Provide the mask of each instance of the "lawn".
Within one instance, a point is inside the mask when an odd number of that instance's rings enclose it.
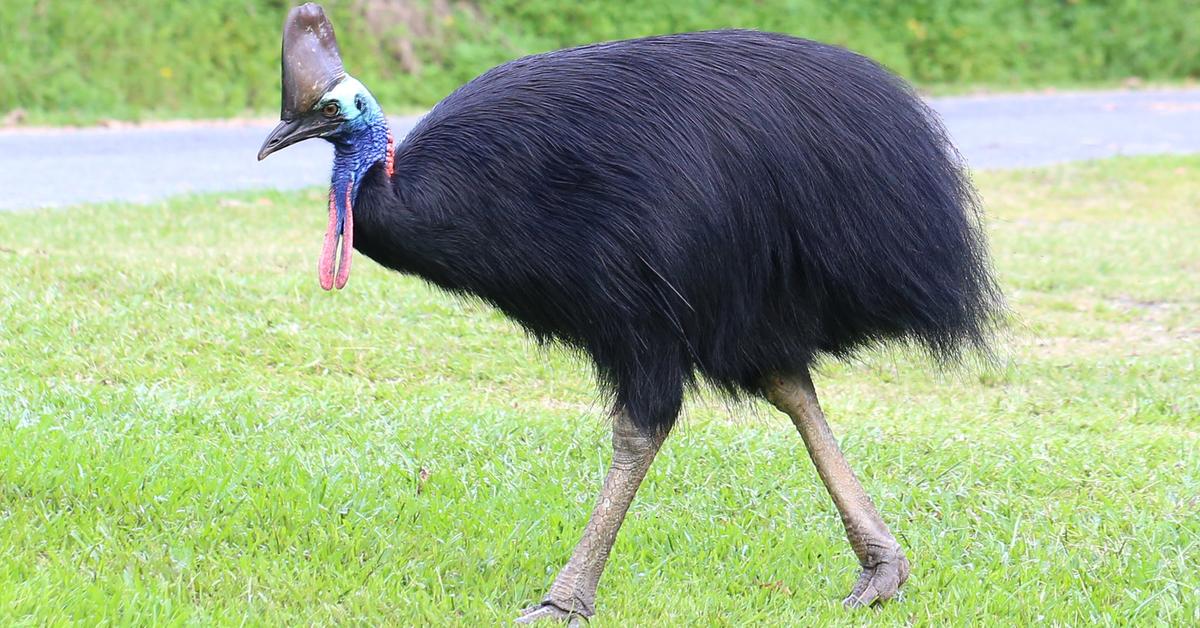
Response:
[[[493,66],[527,54],[600,41],[659,34],[736,27],[781,32],[844,46],[873,58],[927,90],[959,92],[982,86],[1007,91],[1046,87],[1095,87],[1135,80],[1171,84],[1200,78],[1200,5],[1194,0],[1155,0],[1151,11],[1139,2],[991,0],[940,0],[936,2],[879,2],[875,0],[757,0],[751,3],[710,0],[569,2],[561,0],[325,0],[348,70],[368,84],[388,112],[425,111],[459,86]],[[92,123],[111,118],[133,120],[275,114],[279,106],[280,27],[291,0],[209,0],[205,2],[4,0],[0,14],[0,78],[0,121],[18,109],[31,124]]]
[[[610,456],[603,410],[586,363],[563,350],[539,348],[498,314],[359,260],[347,291],[323,294],[314,275],[324,219],[323,191],[191,197],[148,206],[108,205],[0,214],[0,262],[9,277],[0,287],[0,624],[497,624],[539,599],[578,538]],[[848,614],[838,604],[857,572],[838,519],[789,421],[761,404],[731,404],[704,393],[693,400],[635,502],[600,587],[596,626],[679,624],[993,624],[1200,624],[1200,158],[1162,156],[979,175],[998,271],[1014,310],[996,367],[939,373],[917,355],[890,349],[822,367],[815,381],[846,454],[908,552],[914,571],[900,599],[880,609]]]

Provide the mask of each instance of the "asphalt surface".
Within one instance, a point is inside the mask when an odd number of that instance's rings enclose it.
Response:
[[[169,124],[144,127],[0,131],[0,210],[67,205],[84,202],[119,201],[146,202],[181,193],[271,188],[286,189],[328,184],[332,148],[320,141],[303,142],[257,163],[256,151],[273,124],[266,122],[204,124]],[[1030,166],[1119,155],[1200,152],[1200,89],[981,96],[932,99],[931,103],[942,116],[955,143],[972,167],[983,169]],[[393,131],[398,139],[410,130],[418,117],[393,119]]]

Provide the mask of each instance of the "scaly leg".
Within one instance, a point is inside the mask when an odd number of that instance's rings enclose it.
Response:
[[[822,412],[809,374],[804,372],[796,375],[774,375],[766,379],[765,392],[768,400],[789,416],[800,433],[819,475],[838,509],[850,543],[862,567],[862,573],[844,603],[847,607],[859,607],[890,599],[909,576],[909,565],[900,546],[881,518],[842,454]]]
[[[613,459],[595,507],[583,534],[571,558],[559,574],[541,604],[527,609],[516,621],[523,623],[531,623],[545,618],[576,624],[593,615],[596,589],[618,531],[637,490],[666,436],[665,432],[657,435],[645,433],[634,425],[623,410],[614,418],[613,435]]]

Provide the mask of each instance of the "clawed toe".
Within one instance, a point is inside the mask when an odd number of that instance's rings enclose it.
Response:
[[[529,624],[537,622],[561,622],[572,628],[585,626],[588,618],[578,613],[565,610],[548,601],[528,608],[515,621],[521,624]]]
[[[883,602],[893,597],[909,575],[909,563],[901,552],[897,551],[875,561],[871,566],[864,568],[850,594],[842,601],[847,608],[859,608]]]

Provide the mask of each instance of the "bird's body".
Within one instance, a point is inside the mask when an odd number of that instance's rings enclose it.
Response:
[[[498,67],[462,87],[434,108],[396,149],[394,177],[365,178],[355,205],[357,249],[385,266],[420,275],[443,287],[483,297],[541,338],[559,340],[586,351],[639,426],[670,427],[693,372],[729,391],[755,391],[767,372],[804,370],[819,354],[841,355],[871,342],[899,338],[921,341],[942,356],[961,344],[980,341],[992,298],[976,229],[972,191],[927,108],[901,83],[873,62],[845,50],[784,36],[746,31],[720,31],[594,45],[525,58]]]
[[[1001,302],[990,274],[973,187],[936,118],[903,82],[870,60],[839,48],[782,35],[745,31],[716,31],[613,42],[531,56],[495,68],[457,90],[436,106],[393,151],[385,116],[369,91],[343,69],[331,26],[318,6],[294,8],[284,26],[282,120],[263,145],[259,158],[302,139],[321,136],[335,144],[328,231],[319,269],[323,288],[342,287],[348,275],[350,245],[386,267],[416,275],[450,291],[489,301],[541,339],[561,342],[587,353],[614,397],[614,460],[583,538],[543,601],[520,619],[567,619],[593,614],[596,586],[626,508],[678,415],[686,387],[703,379],[732,394],[760,394],[791,417],[841,515],[863,571],[846,602],[853,606],[889,599],[908,576],[908,561],[847,464],[823,417],[808,371],[814,360],[887,341],[909,341],[947,359],[965,347],[982,347]]]

